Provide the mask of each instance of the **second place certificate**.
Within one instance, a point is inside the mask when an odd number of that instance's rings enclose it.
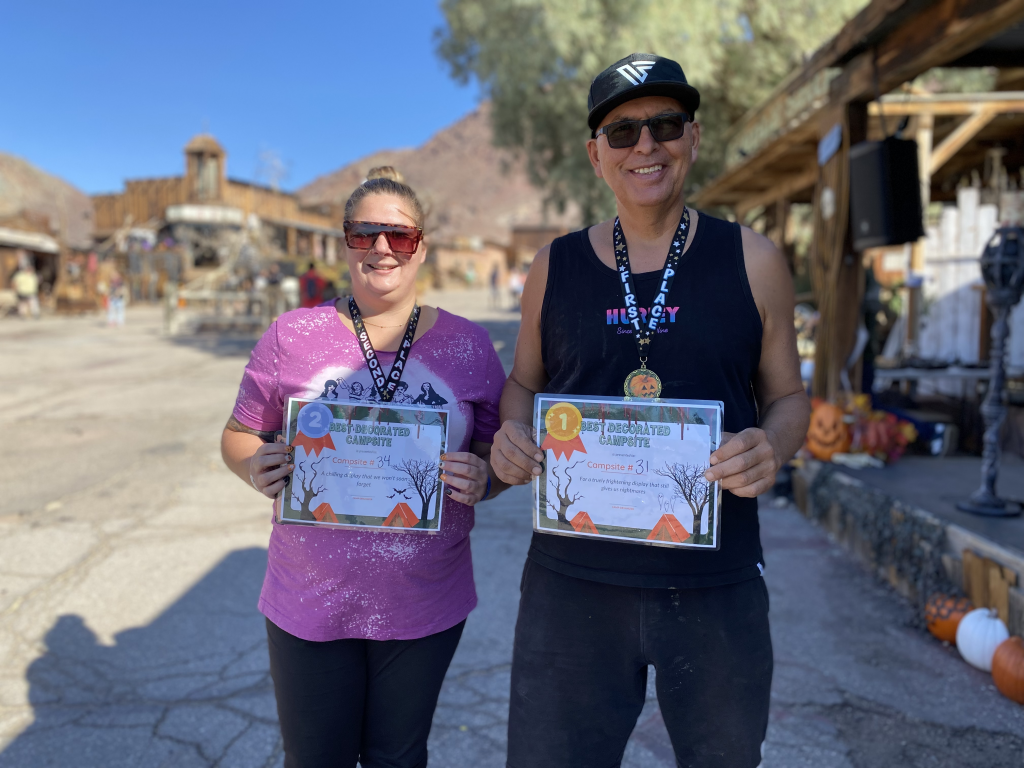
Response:
[[[534,482],[534,527],[537,532],[635,543],[701,549],[720,548],[720,486],[704,479],[711,454],[721,442],[723,404],[715,401],[658,400],[651,401],[540,394],[535,397],[534,419],[539,443],[545,454],[543,472]]]
[[[295,447],[295,468],[277,502],[277,522],[366,529],[408,529],[435,533],[440,531],[443,496],[439,465],[440,457],[448,448],[448,411],[389,404],[374,405],[289,398],[284,431],[287,442]]]

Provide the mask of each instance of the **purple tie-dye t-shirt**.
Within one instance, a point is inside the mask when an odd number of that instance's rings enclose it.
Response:
[[[474,522],[474,509],[445,497],[442,529],[438,534],[350,530],[274,524],[269,544],[268,567],[259,603],[260,610],[279,627],[300,638],[313,641],[355,638],[380,640],[420,638],[449,628],[464,620],[476,604],[469,539]],[[287,312],[272,324],[256,346],[244,374],[233,414],[240,423],[258,430],[280,430],[287,397],[324,397],[328,399],[370,401],[377,397],[355,336],[341,323],[333,304]],[[450,410],[449,444],[455,450],[468,452],[471,439],[490,443],[499,425],[498,403],[506,375],[484,328],[441,309],[435,325],[414,342],[395,402]],[[395,353],[378,352],[384,371],[390,370]]]

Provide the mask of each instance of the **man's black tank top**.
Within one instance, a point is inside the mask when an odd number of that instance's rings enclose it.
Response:
[[[724,401],[724,430],[734,433],[757,425],[757,409],[752,386],[759,365],[763,326],[747,280],[739,226],[700,213],[689,249],[683,255],[668,298],[667,314],[653,339],[647,365],[662,379],[664,397]],[[585,229],[552,241],[541,323],[543,364],[550,379],[548,393],[622,397],[625,376],[640,366],[631,326],[626,324],[623,294],[616,271],[600,262]],[[568,576],[631,587],[684,588],[730,584],[759,576],[763,558],[760,544],[757,499],[737,497],[724,491],[719,551],[704,551],[595,540],[534,533],[528,556],[536,562]],[[661,279],[661,271],[633,274],[639,307],[650,307]]]

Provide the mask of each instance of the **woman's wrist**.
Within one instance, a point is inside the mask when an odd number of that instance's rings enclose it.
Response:
[[[248,474],[250,482],[253,488],[258,492],[262,493],[261,489],[256,485],[255,478],[252,467],[252,459],[255,457],[250,457],[248,464]]]

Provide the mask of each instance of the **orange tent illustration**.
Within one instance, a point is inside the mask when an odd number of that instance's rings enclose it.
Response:
[[[338,521],[329,503],[324,502],[319,505],[312,513],[314,517],[317,521],[323,522],[338,523]]]
[[[653,541],[663,541],[679,543],[685,542],[691,535],[689,531],[682,525],[674,515],[670,514],[664,514],[658,521],[646,539]]]
[[[383,524],[383,526],[412,528],[418,524],[419,520],[408,504],[402,502],[396,505]]]
[[[586,511],[581,511],[569,521],[575,531],[580,533],[599,534],[599,532],[589,515]]]

